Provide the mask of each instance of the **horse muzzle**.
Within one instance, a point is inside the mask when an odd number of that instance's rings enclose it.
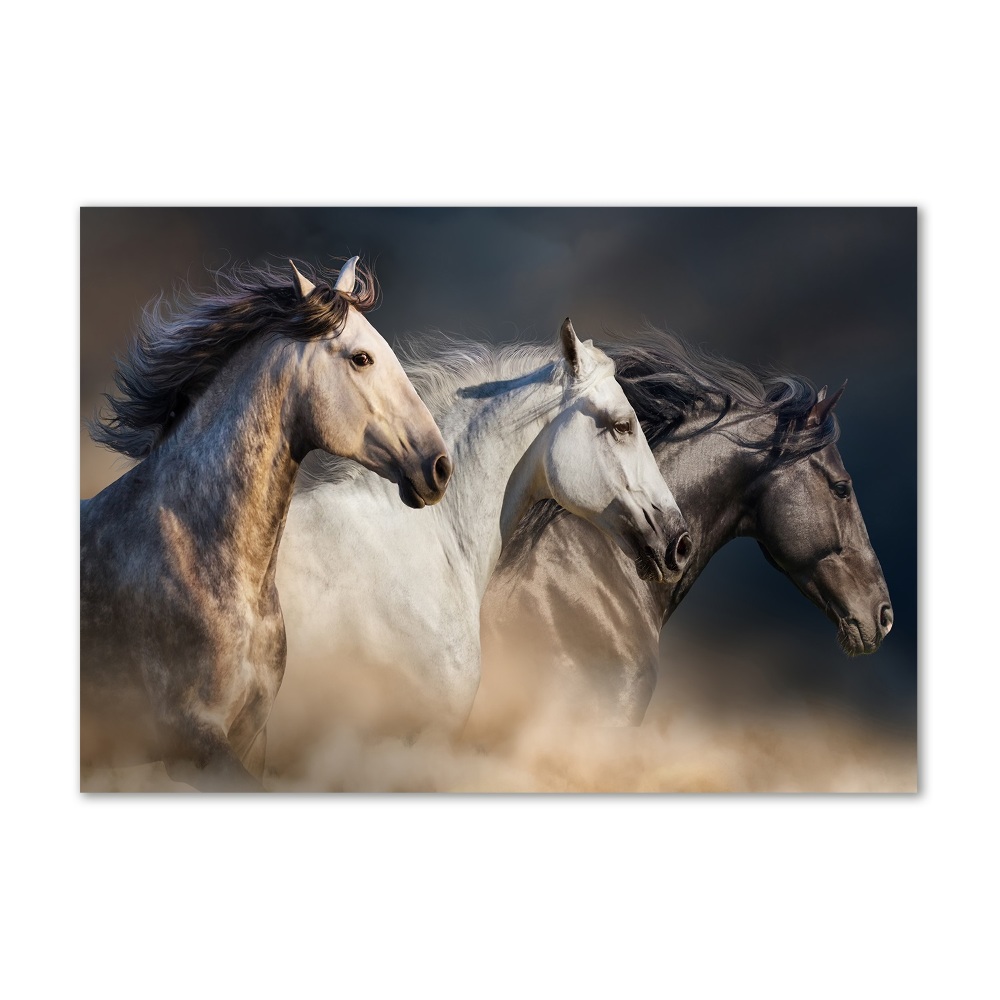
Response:
[[[658,525],[644,509],[643,516],[648,525],[646,530],[637,529],[632,532],[630,541],[634,551],[634,559],[637,573],[641,579],[661,584],[677,582],[693,553],[693,542],[682,516],[678,513],[658,516]]]
[[[399,494],[403,503],[412,508],[417,509],[438,503],[444,496],[453,471],[453,465],[449,455],[444,450],[423,462],[418,474],[414,475],[402,470],[398,480]]]
[[[838,642],[845,653],[850,656],[868,655],[877,651],[884,639],[891,630],[893,622],[893,613],[891,605],[885,602],[878,607],[870,623],[865,623],[857,617],[845,616],[837,616]]]

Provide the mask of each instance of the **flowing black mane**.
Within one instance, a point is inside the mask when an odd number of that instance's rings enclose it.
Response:
[[[184,287],[172,301],[162,294],[146,306],[124,358],[118,358],[114,378],[117,395],[104,394],[111,413],[100,413],[88,425],[94,441],[138,460],[149,455],[244,343],[277,334],[300,341],[341,332],[350,304],[365,313],[375,305],[379,292],[372,272],[358,263],[355,296],[334,291],[336,272],[299,268],[317,287],[304,301],[300,299],[289,268],[235,266],[215,274],[216,289],[203,294]]]
[[[713,430],[734,408],[751,417],[774,414],[774,431],[761,438],[740,432],[738,424],[721,431],[743,447],[766,452],[775,464],[790,462],[837,441],[840,429],[832,411],[817,425],[807,426],[806,418],[819,398],[816,390],[806,379],[765,369],[754,369],[690,344],[670,332],[649,328],[631,334],[605,333],[605,351],[616,363],[616,376],[637,415],[652,450],[666,442],[691,439]],[[537,503],[524,517],[509,544],[509,555],[516,559],[525,556],[548,524],[565,513],[553,500]],[[710,415],[713,419],[698,422],[692,431],[685,430],[685,419],[696,414]]]
[[[832,412],[818,425],[806,426],[806,418],[819,397],[814,387],[804,378],[763,368],[754,369],[687,343],[670,332],[649,328],[626,336],[609,332],[607,352],[616,363],[616,375],[637,414],[652,449],[668,439],[684,438],[683,420],[696,412],[715,414],[716,419],[692,432],[691,437],[709,431],[735,407],[754,417],[771,413],[777,418],[774,432],[760,439],[728,431],[744,447],[770,451],[776,462],[791,461],[836,441],[840,431]]]

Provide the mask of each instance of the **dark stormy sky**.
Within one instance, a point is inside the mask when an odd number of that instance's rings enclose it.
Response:
[[[842,431],[840,447],[889,587],[895,611],[895,630],[876,656],[850,661],[840,654],[832,625],[764,561],[753,542],[738,539],[716,556],[672,621],[661,642],[669,660],[671,634],[704,645],[706,663],[736,660],[768,665],[739,697],[782,701],[806,692],[905,730],[916,724],[916,514],[917,214],[915,209],[639,209],[441,209],[93,209],[81,211],[81,420],[92,413],[101,392],[110,387],[114,351],[121,349],[143,303],[182,277],[202,286],[210,280],[206,269],[231,261],[296,258],[320,262],[357,253],[374,263],[384,300],[371,319],[388,340],[434,328],[491,340],[550,340],[567,313],[581,335],[600,341],[602,328],[627,331],[650,321],[746,363],[762,362],[831,386],[850,381],[838,410]],[[81,435],[81,495],[92,495],[122,470]]]

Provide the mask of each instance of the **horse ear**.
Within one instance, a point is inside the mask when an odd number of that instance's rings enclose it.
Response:
[[[847,380],[832,396],[827,397],[827,386],[823,387],[817,394],[817,401],[808,413],[805,423],[806,427],[820,426],[834,408],[846,389]]]
[[[293,261],[289,260],[291,266],[294,273],[295,284],[300,300],[305,300],[315,289],[315,285],[302,275],[296,267]]]
[[[356,283],[356,274],[355,267],[360,257],[354,256],[344,264],[334,285],[335,291],[348,296],[353,295]]]
[[[565,358],[574,377],[579,377],[582,366],[580,352],[581,346],[570,318],[566,317],[561,327],[560,332],[561,342]]]

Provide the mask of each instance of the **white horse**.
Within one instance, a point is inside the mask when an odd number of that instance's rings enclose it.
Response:
[[[277,581],[287,624],[289,671],[269,724],[273,747],[330,728],[330,714],[344,708],[333,701],[345,675],[389,676],[390,688],[378,688],[362,711],[372,710],[365,722],[380,725],[402,705],[407,727],[433,722],[455,732],[470,712],[480,679],[479,607],[503,544],[528,508],[547,497],[601,529],[628,553],[645,579],[676,580],[692,549],[686,525],[652,455],[635,414],[615,378],[614,363],[590,342],[580,343],[568,318],[560,332],[561,351],[529,346],[502,349],[450,342],[433,359],[402,359],[406,370],[436,419],[454,462],[454,473],[444,501],[416,518],[395,502],[382,479],[328,456],[313,456],[302,467],[278,558]]]

